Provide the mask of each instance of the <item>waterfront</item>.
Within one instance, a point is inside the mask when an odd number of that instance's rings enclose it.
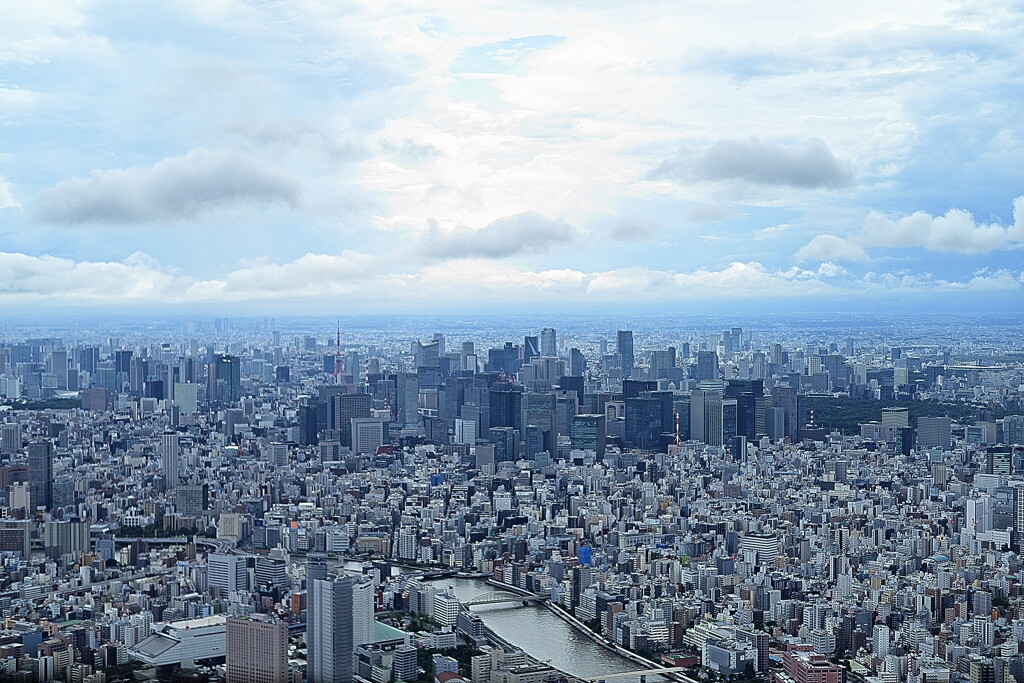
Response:
[[[536,659],[574,676],[585,679],[596,679],[614,673],[639,670],[638,665],[598,645],[540,605],[500,604],[473,607],[473,611],[481,616],[485,624],[499,636],[520,648]],[[478,595],[496,590],[482,579],[448,578],[436,582],[443,586],[452,586],[457,597],[464,602]],[[616,683],[628,683],[639,679],[615,678]],[[649,676],[648,680],[665,680],[658,676]]]

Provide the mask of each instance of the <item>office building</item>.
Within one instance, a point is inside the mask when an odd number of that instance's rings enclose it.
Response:
[[[697,381],[718,380],[720,375],[718,357],[716,351],[699,351],[697,355],[696,377]]]
[[[288,683],[288,624],[270,615],[254,614],[248,619],[228,618],[225,625],[226,643],[225,653],[226,683]]]
[[[309,589],[309,610],[307,621],[308,672],[307,676],[309,683],[348,683],[354,680],[354,654],[356,646],[372,641],[373,632],[373,583],[347,576],[339,579],[330,578],[313,580]]]
[[[53,445],[47,441],[36,441],[29,444],[28,449],[28,480],[31,496],[31,505],[36,508],[42,507],[49,509],[52,502],[53,478]]]
[[[579,414],[572,417],[570,432],[571,445],[573,449],[588,450],[594,451],[598,458],[604,458],[606,443],[606,416],[602,414]]]
[[[332,414],[331,427],[339,431],[340,442],[342,446],[352,447],[352,420],[356,418],[371,418],[372,398],[369,394],[360,393],[358,394],[335,394],[332,398]]]
[[[180,453],[179,438],[177,432],[166,432],[162,435],[160,447],[161,463],[166,487],[169,491],[173,489],[179,484],[179,465]]]
[[[922,449],[931,448],[940,448],[944,450],[949,450],[952,444],[951,429],[951,420],[947,417],[919,417],[917,422],[918,426],[917,434],[918,448]]]
[[[540,355],[548,357],[552,357],[557,355],[557,336],[555,328],[546,327],[541,330],[540,339]]]
[[[621,357],[622,376],[625,378],[632,376],[635,361],[633,341],[633,331],[621,330],[617,332],[617,352]]]
[[[216,589],[224,593],[247,589],[247,570],[244,556],[219,553],[210,553],[207,562],[208,585],[212,589]]]
[[[241,361],[238,356],[217,354],[214,357],[214,362],[209,365],[208,374],[208,397],[211,402],[224,403],[235,403],[241,399]]]

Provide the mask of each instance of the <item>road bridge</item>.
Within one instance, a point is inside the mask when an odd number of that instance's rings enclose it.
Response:
[[[543,601],[544,598],[535,594],[526,592],[514,593],[507,591],[493,591],[480,594],[462,604],[467,608],[477,605],[482,605],[508,603],[523,603]]]

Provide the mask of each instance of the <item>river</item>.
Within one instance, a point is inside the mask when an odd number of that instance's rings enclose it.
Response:
[[[542,606],[510,604],[476,606],[471,609],[481,616],[485,624],[499,636],[520,648],[533,657],[571,675],[585,679],[601,678],[608,674],[639,670],[640,666],[596,644]],[[457,597],[464,603],[483,593],[497,590],[482,579],[448,578],[436,581],[438,586],[452,586]],[[640,679],[627,677],[612,679],[617,683],[629,683]],[[648,681],[665,680],[657,676],[648,676]]]

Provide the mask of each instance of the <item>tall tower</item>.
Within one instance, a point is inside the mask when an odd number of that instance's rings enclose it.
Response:
[[[617,332],[617,351],[621,357],[623,378],[629,378],[632,374],[635,360],[633,344],[633,331],[621,330]]]
[[[541,330],[540,339],[540,355],[549,357],[552,356],[557,356],[557,336],[555,328],[546,327]]]
[[[361,581],[353,577],[344,577],[339,579],[315,579],[310,582],[309,593],[309,615],[307,621],[308,670],[307,675],[309,683],[349,683],[354,680],[354,647],[372,639],[373,617],[373,587],[371,582]]]
[[[179,484],[179,458],[180,450],[178,436],[177,432],[165,432],[162,436],[160,451],[162,469],[165,481],[165,485],[168,490],[174,489]]]
[[[39,441],[28,444],[28,477],[33,507],[41,507],[50,508],[52,501],[53,477],[53,448],[51,443],[47,441]]]

